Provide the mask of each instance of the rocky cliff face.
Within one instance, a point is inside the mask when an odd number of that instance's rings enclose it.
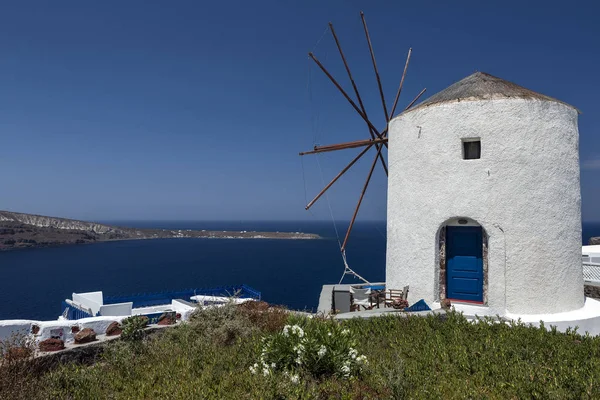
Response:
[[[593,237],[589,239],[589,245],[600,245],[600,237]]]
[[[92,232],[98,234],[106,234],[104,233],[119,231],[119,229],[106,225],[90,222],[61,218],[52,217],[29,214],[4,211],[0,211],[0,222],[9,222],[23,224],[43,228],[52,228],[66,230],[76,230]]]

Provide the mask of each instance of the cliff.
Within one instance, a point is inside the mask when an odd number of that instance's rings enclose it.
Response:
[[[90,222],[81,221],[69,219],[52,217],[4,211],[0,211],[0,223],[4,223],[9,222],[22,224],[40,228],[53,228],[65,230],[74,230],[87,231],[99,234],[105,234],[119,229],[106,225]]]
[[[194,230],[142,229],[113,226],[92,222],[22,213],[0,211],[0,251],[21,248],[41,247],[68,244],[79,244],[115,240],[163,239],[168,238],[210,238],[233,239],[318,239],[319,235],[296,232],[292,233],[284,232],[222,231]]]

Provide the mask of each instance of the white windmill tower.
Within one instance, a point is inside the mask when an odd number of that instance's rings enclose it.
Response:
[[[378,131],[369,120],[343,55],[340,50],[359,103],[355,103],[314,56],[310,55],[367,123],[372,139],[327,146],[317,146],[307,154],[362,147],[363,151],[308,204],[307,209],[344,173],[373,146],[377,151],[342,247],[343,252],[374,168],[380,161],[388,177],[386,285],[395,289],[410,285],[412,301],[422,299],[433,306],[447,297],[460,310],[467,314],[518,317],[527,322],[538,323],[543,320],[561,328],[579,326],[581,331],[600,334],[600,302],[584,298],[581,250],[581,208],[579,155],[578,110],[568,104],[482,72],[474,73],[413,107],[423,90],[400,115],[393,117],[406,73],[410,52],[391,113],[388,114],[369,38],[369,45],[387,121],[385,129]],[[384,147],[388,149],[389,170],[380,154]]]

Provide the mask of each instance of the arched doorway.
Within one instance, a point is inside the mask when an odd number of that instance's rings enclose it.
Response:
[[[440,228],[439,240],[440,260],[440,274],[439,279],[440,299],[449,299],[455,301],[482,304],[487,303],[487,236],[484,229],[476,221],[466,218],[456,218],[448,221]]]

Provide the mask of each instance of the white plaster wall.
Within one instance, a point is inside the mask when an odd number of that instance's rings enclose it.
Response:
[[[0,320],[0,342],[9,339],[13,334],[24,335],[31,333],[31,325],[38,321],[26,320]]]
[[[98,334],[104,334],[108,325],[114,321],[120,321],[125,317],[93,317],[77,320],[64,320],[64,319],[49,321],[21,320],[4,320],[0,321],[0,340],[7,340],[12,334],[19,333],[26,334],[33,338],[38,342],[52,337],[52,331],[62,330],[62,334],[61,338],[67,343],[73,342],[74,338],[70,328],[73,326],[79,326],[80,329],[87,328],[92,328]],[[32,325],[37,325],[39,330],[37,335],[30,335]]]
[[[389,288],[410,285],[410,301],[422,298],[427,302],[438,300],[437,234],[441,225],[457,217],[471,218],[481,224],[488,236],[488,307],[500,315],[510,312],[521,314],[557,313],[582,308],[584,301],[581,256],[581,225],[577,114],[576,110],[560,103],[526,99],[497,99],[438,104],[402,114],[391,122],[389,139],[388,220],[386,280]],[[481,158],[477,160],[462,160],[462,138],[481,138]]]
[[[552,314],[520,315],[516,314],[509,314],[506,316],[516,321],[520,320],[525,323],[538,327],[540,326],[540,321],[544,321],[544,325],[548,330],[551,326],[555,326],[559,331],[564,332],[568,329],[578,328],[578,333],[583,334],[588,333],[595,336],[600,335],[600,301],[590,298],[586,298],[583,308],[568,312]]]
[[[132,309],[132,315],[139,315],[150,314],[166,312],[174,311],[171,305],[169,304],[165,304],[167,305],[160,305],[152,306],[137,308]]]
[[[75,321],[71,321],[80,326],[80,329],[89,328],[93,329],[97,335],[105,334],[106,330],[111,323],[115,321],[120,322],[127,317],[121,316],[103,316],[101,317],[93,317],[80,319]]]
[[[192,307],[184,303],[182,303],[176,300],[172,300],[172,306],[173,310],[180,314],[181,314],[181,320],[183,321],[187,321],[192,313],[198,309],[197,307]]]
[[[126,303],[118,303],[106,305],[101,306],[99,310],[101,316],[130,316],[132,311],[132,307],[133,303],[131,301]]]
[[[48,339],[52,337],[52,331],[57,331],[61,330],[63,334],[59,337],[65,342],[73,342],[74,340],[73,334],[71,332],[71,326],[77,325],[77,321],[63,320],[57,320],[53,321],[39,321],[35,324],[40,327],[38,334],[34,336],[36,341],[42,341]]]
[[[99,304],[103,304],[103,292],[101,291],[97,291],[95,292],[91,292],[79,293],[78,295],[88,299]]]
[[[62,319],[54,321],[37,321],[36,324],[40,327],[40,331],[35,336],[36,341],[42,341],[51,337],[53,330],[63,329],[63,334],[62,339],[66,343],[70,343],[74,342],[74,336],[71,332],[71,327],[78,326],[80,330],[87,328],[93,329],[97,335],[101,335],[105,334],[107,328],[113,321],[122,322],[120,321],[126,317],[118,316],[104,316],[100,317],[93,317],[76,320],[66,320]]]

